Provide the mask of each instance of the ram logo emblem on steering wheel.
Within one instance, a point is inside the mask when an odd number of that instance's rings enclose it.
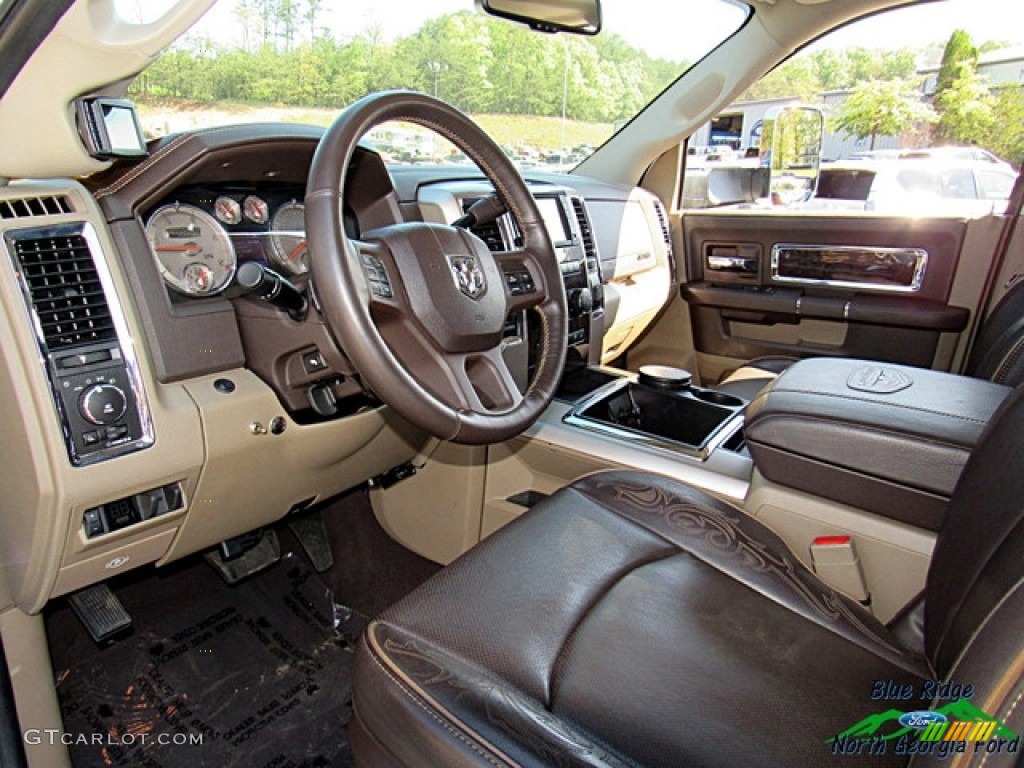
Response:
[[[460,291],[468,297],[474,300],[478,299],[486,289],[486,282],[484,274],[476,258],[469,256],[447,256],[456,285]]]

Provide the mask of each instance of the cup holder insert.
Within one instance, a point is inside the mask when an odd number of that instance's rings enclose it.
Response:
[[[591,404],[578,414],[579,418],[668,440],[698,451],[703,450],[717,431],[745,405],[744,401],[733,396],[708,390],[688,389],[677,391],[651,388],[630,383]]]

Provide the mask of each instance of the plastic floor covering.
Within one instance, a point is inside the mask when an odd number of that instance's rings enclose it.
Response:
[[[201,766],[261,768],[340,767],[353,765],[344,727],[351,713],[350,678],[353,642],[362,620],[334,602],[332,593],[300,559],[287,554],[277,566],[236,586],[191,596],[184,607],[135,630],[134,634],[57,672],[57,688],[64,718],[64,732],[75,768],[174,768]]]

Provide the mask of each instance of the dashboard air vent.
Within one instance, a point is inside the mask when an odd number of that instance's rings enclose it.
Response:
[[[506,246],[504,241],[498,221],[497,219],[490,222],[470,227],[470,231],[484,242],[492,252],[498,252],[506,250]],[[477,202],[477,199],[468,199],[463,201],[462,207],[464,212],[468,210],[473,204]]]
[[[583,201],[579,198],[573,197],[571,200],[576,218],[577,218],[583,246],[586,258],[589,263],[598,264],[598,259],[592,231]]]
[[[73,211],[70,201],[66,196],[58,195],[52,195],[0,201],[0,219],[10,219],[36,217],[69,213]]]
[[[117,338],[111,313],[85,237],[77,235],[29,238],[14,240],[15,253],[31,297],[32,304],[46,344],[52,350]]]
[[[673,254],[672,239],[666,212],[662,203],[656,200],[654,206],[658,217],[667,251],[668,256],[671,260]]]

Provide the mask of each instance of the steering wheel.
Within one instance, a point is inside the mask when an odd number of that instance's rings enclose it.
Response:
[[[441,101],[417,92],[383,92],[364,97],[341,113],[322,138],[313,158],[305,201],[307,234],[315,289],[326,324],[369,388],[404,418],[437,438],[470,444],[498,443],[524,431],[550,403],[559,383],[567,348],[566,298],[556,255],[534,200],[521,176],[499,147],[467,116]],[[375,126],[393,119],[418,124],[448,139],[478,165],[520,228],[522,247],[494,254],[480,239],[465,229],[433,223],[405,222],[362,233],[358,241],[346,237],[343,216],[346,177],[358,140]],[[503,329],[509,314],[526,309],[537,310],[541,335],[536,370],[525,392],[520,392],[503,356]]]

